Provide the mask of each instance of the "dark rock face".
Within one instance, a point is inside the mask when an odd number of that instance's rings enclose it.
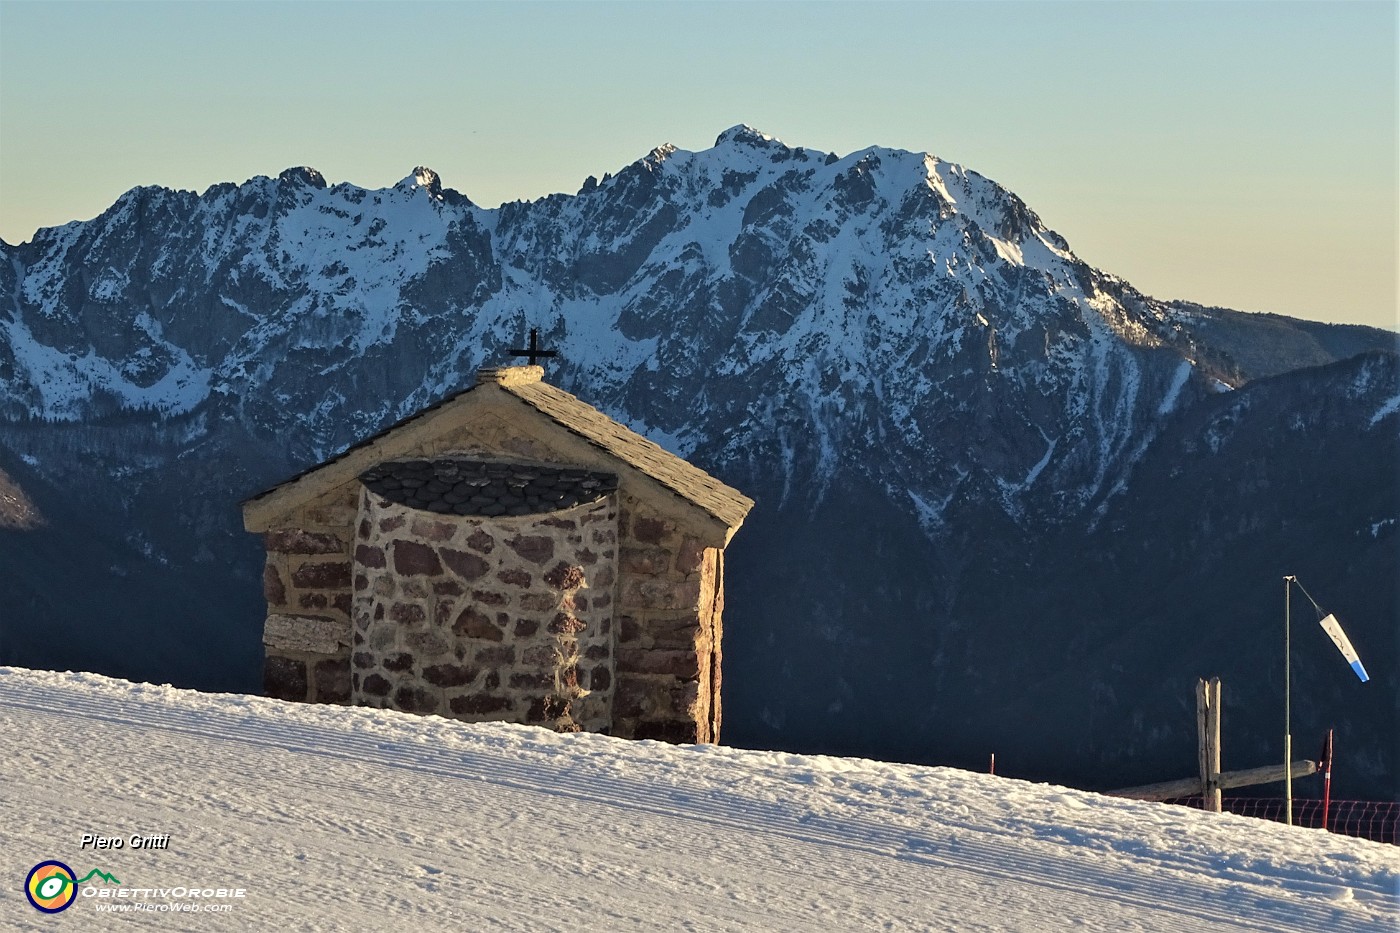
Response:
[[[424,170],[394,189],[329,188],[309,169],[193,193],[137,188],[97,219],[50,230],[0,253],[0,462],[48,521],[42,528],[0,529],[0,583],[12,596],[0,621],[0,663],[71,667],[213,689],[260,690],[262,596],[304,585],[349,585],[333,540],[282,542],[308,556],[284,577],[264,574],[258,542],[240,531],[236,502],[466,385],[477,365],[500,365],[531,324],[560,356],[546,378],[672,448],[759,502],[726,558],[726,740],[750,744],[982,766],[992,750],[1009,774],[1111,785],[1182,776],[1195,768],[1190,695],[1196,676],[1223,675],[1227,762],[1244,768],[1282,756],[1271,718],[1282,662],[1276,633],[1281,574],[1294,573],[1343,621],[1376,680],[1356,686],[1328,643],[1295,650],[1295,743],[1333,721],[1339,726],[1338,795],[1391,795],[1396,785],[1396,658],[1394,566],[1400,565],[1395,334],[1153,300],[1079,261],[1023,202],[981,175],[923,154],[879,149],[832,158],[735,128],[702,153],[662,148],[581,193],[481,210]],[[515,584],[471,573],[493,542],[465,542],[455,573],[478,586],[482,608]],[[463,490],[447,482],[414,508],[456,513]],[[539,575],[562,587],[579,571],[538,550]],[[284,678],[339,689],[340,673],[279,671]],[[631,593],[659,607],[687,594]],[[470,697],[461,704],[485,716],[494,698]],[[646,562],[645,547],[619,557]]]
[[[872,756],[900,742],[913,759],[981,770],[995,751],[999,773],[1107,789],[1190,775],[1196,741],[1192,692],[1198,676],[1223,678],[1226,767],[1251,767],[1283,760],[1283,574],[1296,574],[1327,610],[1337,612],[1373,676],[1361,685],[1322,632],[1301,595],[1293,598],[1293,730],[1296,757],[1316,758],[1322,734],[1333,725],[1352,742],[1345,794],[1388,797],[1393,780],[1398,674],[1378,678],[1369,656],[1392,671],[1400,659],[1394,634],[1400,606],[1392,568],[1400,565],[1400,536],[1391,517],[1400,512],[1400,452],[1393,415],[1371,422],[1400,389],[1396,356],[1375,354],[1258,382],[1211,399],[1173,419],[1117,495],[1105,499],[1091,521],[1026,533],[997,524],[995,513],[965,501],[950,522],[955,534],[930,541],[910,515],[891,508],[880,490],[854,485],[836,490],[814,511],[753,513],[727,555],[728,605],[752,618],[776,620],[762,629],[728,624],[725,648],[726,707],[762,711],[732,724],[729,737],[741,746],[778,744]],[[771,577],[828,583],[800,593],[768,585]],[[827,545],[816,552],[787,545],[794,527]],[[769,577],[740,570],[762,559]],[[1299,782],[1297,793],[1321,792],[1314,782]],[[929,574],[956,561],[960,572]]]

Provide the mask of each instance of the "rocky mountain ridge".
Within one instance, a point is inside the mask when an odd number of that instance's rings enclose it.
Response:
[[[1321,396],[1341,406],[1366,458],[1395,464],[1395,335],[1156,300],[1080,260],[1019,198],[979,174],[930,155],[875,147],[842,157],[789,146],[746,127],[733,127],[700,153],[665,146],[576,193],[482,209],[421,166],[389,189],[331,185],[311,168],[190,193],[138,187],[95,220],[41,231],[30,243],[0,248],[0,443],[14,454],[0,466],[47,490],[73,518],[49,529],[55,562],[93,520],[122,528],[127,554],[92,556],[94,582],[116,565],[136,580],[153,565],[174,580],[251,580],[257,548],[237,530],[236,501],[466,384],[477,366],[501,364],[531,325],[562,355],[547,378],[754,496],[759,503],[731,561],[730,733],[747,742],[946,760],[968,753],[978,736],[937,731],[912,741],[907,722],[866,727],[907,702],[919,677],[942,683],[930,708],[949,712],[961,688],[992,697],[1013,682],[992,670],[970,680],[968,663],[988,646],[969,633],[1016,634],[1007,614],[1047,587],[1027,580],[1050,561],[1063,576],[1103,571],[1108,527],[1133,527],[1168,504],[1151,500],[1138,477],[1179,468],[1181,425],[1273,376],[1313,436],[1334,428],[1305,418]],[[198,661],[204,638],[220,639],[250,672],[257,649],[256,585],[246,595],[178,627],[167,668],[118,655],[129,671],[195,685],[256,682]],[[1248,408],[1194,441],[1225,455],[1194,465],[1192,476],[1229,471],[1229,435],[1249,433],[1256,453],[1278,439],[1257,431]],[[1035,632],[1058,632],[1075,644],[1076,611],[1068,604],[1022,627],[1032,641],[1006,670],[1039,671],[1052,653]],[[1394,483],[1354,521],[1382,532],[1345,543],[1361,555],[1393,551]],[[1182,587],[1200,593],[1220,587],[1230,568],[1176,556]],[[56,595],[32,584],[34,612],[82,629]],[[1100,600],[1104,633],[1124,632],[1123,593]],[[1367,351],[1376,376],[1362,389],[1340,361]],[[29,646],[4,660],[62,664],[63,650]],[[854,671],[808,678],[795,659],[818,671],[855,649]],[[1154,744],[1126,728],[1154,766],[1180,730]],[[1378,604],[1380,633],[1397,618],[1394,596]],[[1108,734],[1090,752],[1111,763],[1116,739]],[[1394,755],[1377,752],[1377,775],[1394,774]],[[1048,750],[1032,767],[1052,776]],[[1340,589],[1361,586],[1338,569]]]

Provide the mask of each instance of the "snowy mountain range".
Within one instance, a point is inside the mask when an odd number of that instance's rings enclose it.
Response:
[[[260,623],[257,543],[238,529],[237,501],[467,384],[477,366],[503,364],[531,326],[561,355],[546,377],[753,496],[759,504],[730,550],[725,684],[728,738],[742,744],[969,765],[997,756],[1018,773],[1100,787],[1182,776],[1194,771],[1194,678],[1220,673],[1225,681],[1227,767],[1266,763],[1281,753],[1281,574],[1294,573],[1342,618],[1376,680],[1361,689],[1324,639],[1295,647],[1295,739],[1338,725],[1340,779],[1373,796],[1396,789],[1397,593],[1390,581],[1400,560],[1400,377],[1395,333],[1155,300],[1085,263],[1015,195],[975,172],[929,155],[874,147],[842,157],[791,146],[741,125],[698,153],[665,146],[576,193],[482,209],[422,166],[388,189],[333,185],[309,167],[196,192],[137,187],[96,219],[40,231],[28,244],[0,244],[0,473],[45,521],[7,530],[0,583],[17,596],[0,625],[0,663],[78,668],[210,688],[256,690]]]

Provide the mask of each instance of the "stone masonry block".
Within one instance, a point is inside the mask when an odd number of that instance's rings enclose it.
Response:
[[[479,664],[494,666],[514,664],[516,655],[516,647],[512,645],[497,645],[481,648],[476,651],[474,660]]]
[[[314,669],[315,695],[316,702],[325,703],[344,704],[349,702],[351,695],[351,675],[349,658],[332,658],[317,662]]]
[[[688,682],[679,685],[671,691],[671,710],[675,713],[686,718],[694,718],[700,705],[699,683],[695,682]]]
[[[708,641],[703,631],[698,613],[692,610],[675,616],[663,615],[650,617],[645,624],[647,633],[651,638],[652,643],[658,647],[696,650],[697,646],[703,645]]]
[[[396,603],[391,606],[389,613],[391,620],[398,624],[408,626],[419,625],[425,622],[427,617],[423,607],[413,603]]]
[[[264,693],[271,698],[292,701],[306,701],[308,697],[308,679],[306,666],[303,661],[269,654],[264,661],[263,679]]]
[[[638,515],[634,520],[632,524],[633,537],[639,542],[654,544],[661,544],[668,535],[674,532],[674,527],[671,523],[659,518],[642,515]]]
[[[490,568],[488,562],[475,554],[444,548],[439,552],[443,561],[452,572],[462,579],[469,581],[477,580],[486,574]]]
[[[355,548],[355,562],[362,566],[370,568],[381,569],[386,567],[386,560],[384,550],[380,547],[361,544]]]
[[[522,610],[538,612],[551,610],[557,607],[560,601],[558,595],[553,593],[524,593],[519,598],[519,605]]]
[[[493,623],[490,618],[472,606],[467,606],[458,616],[452,627],[452,631],[456,635],[496,642],[501,642],[505,636],[502,630]]]
[[[367,695],[377,697],[387,696],[391,688],[391,682],[379,674],[372,673],[364,677],[361,688],[362,692]]]
[[[431,656],[440,655],[446,652],[450,646],[448,642],[434,632],[416,632],[408,634],[404,640],[406,647],[425,656]]]
[[[699,657],[693,650],[640,649],[623,647],[618,649],[617,656],[618,671],[625,673],[654,674],[663,674],[686,680],[695,679],[699,674]]]
[[[624,577],[620,596],[623,606],[641,609],[686,609],[697,606],[701,589],[699,580],[670,581],[641,577]]]
[[[347,651],[351,643],[351,626],[349,620],[332,619],[318,616],[304,616],[280,614],[270,614],[265,621],[263,643],[268,649],[331,655]]]
[[[671,567],[671,555],[668,550],[655,546],[648,547],[623,547],[619,557],[620,569],[625,573],[652,575],[665,573]]]
[[[650,720],[637,723],[632,737],[638,739],[651,739],[676,744],[695,744],[698,740],[698,727],[695,722],[687,720]]]
[[[297,567],[292,576],[292,584],[298,588],[319,589],[345,589],[351,586],[351,565],[348,561],[328,561],[306,562]]]
[[[539,667],[552,666],[560,660],[560,653],[552,645],[533,645],[525,648],[521,655],[521,663]]]
[[[621,718],[636,718],[662,712],[670,706],[665,684],[658,679],[623,675],[617,677],[614,698],[614,716]]]
[[[393,699],[395,707],[403,711],[423,714],[439,712],[440,697],[434,692],[422,687],[405,684],[398,687],[394,692]]]
[[[264,566],[263,586],[264,596],[270,608],[279,608],[285,606],[287,602],[286,588],[280,572],[270,559]]]
[[[474,601],[481,604],[493,606],[505,606],[509,601],[509,596],[501,592],[482,590],[473,590],[471,596]]]
[[[498,572],[497,579],[506,584],[524,589],[529,588],[532,582],[532,574],[518,568],[507,568]]]
[[[325,609],[329,604],[329,600],[325,592],[314,591],[301,593],[298,599],[298,607],[305,609]]]
[[[450,540],[456,528],[452,523],[422,518],[415,518],[411,526],[412,534],[423,539],[440,542]]]
[[[642,620],[635,616],[629,615],[618,616],[619,630],[619,643],[629,643],[633,644],[642,642],[645,633]]]
[[[440,664],[427,667],[423,670],[423,677],[430,683],[440,687],[457,687],[472,683],[480,673],[480,668],[459,664]]]
[[[701,569],[705,562],[706,556],[706,550],[698,539],[692,536],[684,536],[676,560],[676,569],[683,574],[689,574]]]
[[[554,689],[554,677],[544,672],[532,672],[530,673],[515,673],[510,675],[508,685],[512,690],[533,690],[537,691]]]
[[[407,540],[396,540],[393,545],[393,557],[395,570],[400,574],[411,575],[437,576],[443,572],[442,564],[433,548],[427,545]]]
[[[414,659],[412,654],[407,652],[398,652],[400,653],[390,654],[385,656],[382,662],[382,666],[386,670],[394,672],[402,672],[412,668]]]
[[[534,564],[543,565],[554,556],[555,548],[554,542],[550,537],[541,535],[521,535],[506,541],[507,545],[518,554],[521,558]]]
[[[346,541],[336,534],[306,531],[299,529],[284,529],[276,531],[268,532],[264,536],[264,542],[268,551],[290,554],[311,555],[338,554],[347,552],[348,546]]]
[[[483,694],[476,694],[467,696],[455,697],[450,702],[450,708],[453,713],[464,715],[483,715],[495,713],[505,710],[510,706],[510,702],[507,698]]]

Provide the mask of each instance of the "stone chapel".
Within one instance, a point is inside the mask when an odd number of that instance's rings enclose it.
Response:
[[[372,706],[472,721],[494,720],[688,743],[719,741],[724,550],[753,505],[752,500],[543,380],[541,366],[481,369],[474,385],[242,503],[245,528],[263,535],[265,554],[264,692],[286,700]]]

